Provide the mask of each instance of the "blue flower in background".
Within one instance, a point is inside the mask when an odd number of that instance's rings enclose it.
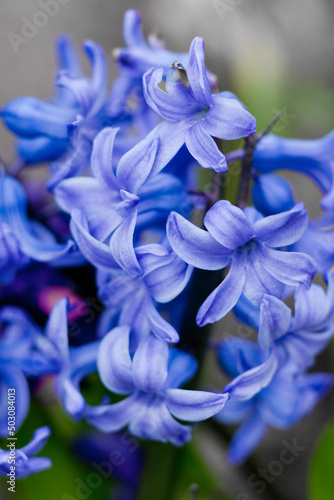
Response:
[[[222,409],[229,398],[228,394],[217,394],[208,392],[185,390],[177,388],[193,376],[197,368],[197,364],[194,358],[188,354],[178,350],[169,351],[168,345],[154,336],[148,336],[140,343],[132,359],[129,353],[129,345],[130,327],[123,326],[113,329],[102,341],[98,356],[98,369],[103,384],[110,390],[118,394],[130,395],[118,403],[88,408],[86,412],[88,421],[103,432],[114,432],[128,425],[131,433],[139,437],[158,440],[164,442],[169,441],[178,446],[182,445],[190,439],[190,427],[179,423],[173,417],[187,421],[197,421],[209,418]]]
[[[281,366],[288,361],[295,363],[301,369],[309,368],[314,363],[316,355],[324,349],[334,334],[334,272],[329,272],[326,278],[328,284],[326,294],[321,286],[314,284],[307,290],[302,284],[296,291],[294,295],[294,315],[289,307],[276,297],[269,295],[264,295],[258,310],[243,297],[234,308],[234,313],[239,320],[258,330],[258,339],[259,347],[264,351],[272,350]]]
[[[56,392],[64,408],[73,418],[77,419],[81,418],[86,406],[86,402],[80,391],[80,384],[83,378],[96,371],[96,363],[97,351],[100,343],[99,341],[87,343],[78,347],[69,347],[68,336],[67,315],[69,304],[67,298],[63,298],[54,305],[45,330],[46,336],[55,350],[58,364],[58,368],[55,375],[54,386]]]
[[[38,473],[51,467],[52,464],[50,458],[38,457],[34,457],[44,446],[51,432],[49,427],[45,426],[36,430],[30,443],[22,448],[15,450],[15,463],[10,463],[10,451],[0,449],[0,476],[7,476],[8,482],[10,479],[9,475],[11,470],[10,468],[11,464],[15,466],[15,478],[20,479],[28,476],[34,473]]]
[[[288,139],[273,135],[267,135],[260,140],[255,149],[252,166],[257,172],[266,173],[284,169],[296,171],[306,175],[314,181],[324,194],[320,204],[324,210],[333,210],[334,202],[334,130],[324,137],[316,140],[310,140]]]
[[[47,373],[51,373],[57,369],[57,358],[52,347],[44,336],[39,328],[32,320],[26,312],[19,308],[10,306],[6,306],[0,309],[1,340],[0,347],[0,381],[1,393],[7,395],[1,400],[0,411],[0,436],[4,437],[8,437],[8,410],[7,399],[8,389],[14,388],[16,401],[16,431],[20,428],[26,417],[29,408],[30,400],[30,394],[27,377],[37,377]]]
[[[13,281],[18,270],[26,267],[29,262],[29,258],[23,251],[18,237],[14,230],[7,224],[3,222],[0,222],[0,267],[1,271],[0,280],[1,284],[8,285]]]
[[[111,325],[116,321],[118,325],[131,325],[130,352],[134,351],[139,341],[151,331],[160,338],[168,342],[175,342],[179,341],[179,335],[175,330],[157,311],[158,304],[168,303],[180,294],[187,284],[191,275],[192,268],[186,264],[170,249],[162,245],[152,244],[135,248],[135,253],[143,272],[143,277],[132,277],[121,268],[110,273],[99,271],[97,275],[97,284],[101,300],[107,307],[108,324]]]
[[[229,273],[223,281],[211,294],[202,305],[197,316],[197,322],[199,326],[214,322],[225,316],[237,302],[242,293],[254,304],[259,306],[264,294],[271,294],[283,299],[287,291],[287,286],[295,287],[302,283],[309,287],[316,272],[315,263],[310,257],[301,253],[280,251],[274,249],[289,246],[299,239],[307,227],[308,217],[304,206],[301,202],[289,211],[264,218],[261,214],[251,207],[242,210],[223,200],[217,202],[206,214],[204,220],[206,231],[195,226],[178,214],[172,212],[167,223],[167,235],[173,250],[187,263],[201,269],[218,270],[230,265]]]
[[[63,155],[69,147],[67,125],[74,120],[76,115],[79,110],[72,95],[65,89],[56,88],[54,97],[49,103],[33,97],[20,97],[7,104],[1,111],[1,115],[6,125],[19,139],[17,143],[17,153],[25,164],[34,164],[54,160]],[[58,36],[56,47],[58,59],[58,71],[65,70],[72,78],[79,78],[82,74],[81,67],[75,47],[67,36]]]
[[[122,157],[114,173],[112,158],[114,142],[118,129],[106,128],[96,138],[91,160],[94,177],[81,177],[64,180],[55,190],[56,201],[61,208],[71,215],[71,231],[84,256],[97,267],[111,270],[120,266],[127,270],[132,276],[141,276],[143,272],[136,256],[133,246],[134,229],[163,222],[163,227],[171,209],[180,210],[187,202],[187,196],[182,183],[177,177],[162,173],[155,175],[156,158],[159,153],[159,139],[143,140]]]
[[[237,139],[251,135],[256,131],[256,120],[230,92],[212,95],[204,61],[204,47],[203,40],[197,37],[192,42],[189,53],[189,64],[186,69],[177,61],[169,68],[166,78],[166,93],[158,87],[163,77],[164,70],[151,68],[143,77],[145,98],[149,106],[166,121],[153,130],[152,134],[160,136],[164,147],[169,148],[175,153],[185,142],[188,149],[201,166],[221,172],[227,171],[227,164],[224,156],[219,150],[212,137],[229,140]]]
[[[327,394],[334,382],[332,375],[320,373],[303,374],[298,371],[294,364],[287,364],[265,385],[258,385],[258,390],[254,393],[250,393],[248,399],[241,380],[243,372],[256,372],[259,363],[263,363],[265,355],[256,344],[246,340],[230,338],[222,342],[218,352],[218,359],[223,371],[239,380],[239,392],[234,381],[224,389],[228,391],[231,386],[230,401],[216,417],[220,422],[230,424],[241,423],[230,444],[229,451],[229,461],[235,465],[242,463],[259,443],[264,436],[269,426],[282,429],[292,426],[313,410],[318,401]]]
[[[4,237],[0,241],[2,247],[1,251],[4,257],[1,263],[4,269],[5,277],[8,278],[8,271],[14,277],[15,265],[18,269],[26,264],[29,258],[41,262],[45,262],[59,266],[64,266],[75,265],[82,262],[82,258],[79,253],[75,244],[71,239],[64,243],[58,243],[53,234],[45,227],[36,221],[30,220],[27,215],[27,197],[21,184],[15,179],[3,173],[0,173],[0,224],[1,222]],[[11,262],[9,269],[8,262]]]
[[[50,167],[52,176],[48,184],[49,189],[54,189],[57,184],[62,180],[66,178],[82,174],[88,166],[91,153],[93,140],[102,128],[106,118],[104,110],[107,95],[108,77],[108,65],[106,56],[103,48],[94,42],[87,40],[83,45],[85,51],[92,66],[92,73],[91,78],[81,77],[74,77],[68,72],[64,70],[60,72],[56,80],[56,85],[64,88],[72,93],[77,107],[77,112],[74,120],[68,123],[68,135],[72,148],[69,152],[68,156],[61,160],[53,163]]]
[[[299,241],[294,244],[292,248],[296,251],[302,251],[312,257],[316,262],[319,272],[324,273],[328,271],[334,264],[334,211],[329,211],[321,214],[317,219],[309,221],[309,224],[307,229]]]

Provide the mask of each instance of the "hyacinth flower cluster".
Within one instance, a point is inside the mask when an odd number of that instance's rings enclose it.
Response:
[[[58,71],[54,96],[48,103],[33,97],[21,97],[5,105],[0,112],[4,125],[17,137],[15,161],[7,173],[3,167],[0,175],[1,281],[4,296],[17,295],[15,307],[11,301],[0,309],[0,374],[1,394],[15,387],[17,406],[17,432],[29,415],[29,401],[45,380],[51,379],[54,394],[66,413],[75,421],[84,420],[103,433],[114,433],[126,427],[136,437],[182,445],[191,439],[191,423],[215,417],[219,422],[241,424],[230,442],[230,462],[237,464],[245,460],[262,439],[269,427],[283,428],[293,425],[309,413],[333,385],[332,374],[308,372],[334,333],[334,299],[333,248],[326,246],[326,259],[320,259],[311,241],[333,219],[333,133],[314,141],[282,139],[271,134],[256,135],[256,119],[231,91],[218,92],[216,78],[205,66],[204,40],[196,36],[187,53],[177,54],[168,51],[155,36],[144,39],[140,14],[132,9],[124,17],[124,37],[127,47],[114,50],[119,76],[108,90],[108,64],[103,48],[89,40],[83,46],[91,66],[91,78],[84,77],[74,45],[65,35],[57,39]],[[225,387],[203,390],[195,376],[211,343],[194,328],[194,340],[184,335],[184,319],[191,311],[199,328],[217,322],[230,313],[257,333],[255,341],[226,337],[212,347],[217,350],[217,368],[232,379]],[[272,171],[291,168],[312,179],[324,194],[321,204],[324,214],[318,221],[310,221],[305,204],[296,200],[290,184]],[[239,157],[242,163],[239,196],[233,205],[220,190],[203,191],[199,178],[203,168],[210,173],[214,183],[224,180],[232,157]],[[38,429],[31,443],[21,449],[17,475],[23,477],[51,466],[49,460],[34,457],[48,437],[49,429]],[[97,404],[86,400],[81,381],[97,373],[105,394]],[[50,176],[39,198],[30,187],[29,172],[42,162]],[[219,142],[245,138],[245,150],[224,156]],[[205,277],[203,288],[207,293],[199,307],[194,310],[198,273]],[[0,401],[0,437],[7,437],[7,402]],[[20,297],[20,290],[30,290],[33,284],[45,304]],[[89,301],[83,290],[96,295],[97,307],[84,322]],[[326,283],[326,291],[312,281],[321,272]],[[1,450],[1,474],[6,474],[7,453]],[[210,289],[211,277],[219,278],[219,285]],[[40,270],[46,279],[33,280]],[[73,331],[74,316],[81,326]]]

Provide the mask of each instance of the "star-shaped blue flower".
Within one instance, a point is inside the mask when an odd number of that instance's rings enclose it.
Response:
[[[197,322],[200,326],[217,321],[226,315],[237,302],[242,292],[254,304],[259,306],[264,294],[271,294],[279,298],[284,298],[287,286],[295,287],[302,283],[309,287],[317,270],[313,259],[301,253],[280,251],[281,247],[286,247],[299,239],[307,227],[308,217],[305,207],[301,202],[289,211],[264,218],[260,213],[250,207],[244,211],[224,200],[220,200],[206,214],[204,220],[206,231],[195,226],[178,214],[172,212],[167,223],[167,235],[173,250],[187,263],[201,269],[218,270],[230,265],[229,273],[223,281],[211,294],[202,305],[197,316]]]
[[[166,92],[159,88],[159,84],[163,77],[163,69],[151,69],[143,76],[145,98],[149,106],[167,122],[160,125],[152,132],[161,137],[166,146],[172,148],[177,151],[185,141],[188,150],[202,166],[221,172],[227,171],[227,164],[224,156],[219,150],[213,138],[231,140],[249,136],[256,131],[256,120],[230,92],[211,95],[211,90],[204,59],[204,44],[202,39],[198,37],[192,41],[189,53],[189,63],[186,69],[178,62],[174,62],[166,74]]]
[[[190,439],[190,427],[181,424],[172,417],[187,421],[199,421],[210,417],[222,409],[229,398],[229,394],[218,394],[209,392],[185,390],[177,388],[193,376],[197,367],[195,359],[190,355],[177,350],[169,351],[167,343],[152,335],[147,336],[139,345],[133,357],[129,353],[129,345],[130,327],[123,326],[115,328],[102,340],[98,355],[98,369],[102,382],[109,390],[118,394],[130,395],[118,403],[87,408],[86,413],[88,421],[103,432],[114,432],[128,425],[131,433],[139,437],[167,442],[168,440],[179,447]]]

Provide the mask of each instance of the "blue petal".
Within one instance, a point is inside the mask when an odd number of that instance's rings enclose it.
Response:
[[[252,410],[252,401],[243,401],[229,400],[228,404],[226,404],[222,411],[217,414],[214,419],[222,423],[233,424],[238,423],[245,419],[249,414]]]
[[[202,125],[208,134],[215,137],[226,140],[233,140],[248,136],[256,132],[256,119],[235,99],[225,98],[214,94],[212,101],[212,105],[205,117]]]
[[[298,288],[295,294],[295,312],[292,325],[292,329],[295,331],[301,329],[319,331],[329,323],[334,315],[334,273],[330,272],[327,277],[328,279],[327,293],[325,294],[323,288],[313,283],[308,291],[303,287]]]
[[[148,335],[139,345],[135,353],[133,360],[133,373],[135,386],[141,391],[153,393],[159,393],[163,386],[167,377],[168,355],[168,344],[152,335]]]
[[[254,395],[258,394],[261,390],[269,385],[276,373],[278,368],[278,362],[275,353],[271,353],[266,361],[260,365],[246,371],[235,378],[232,382],[225,386],[224,392],[228,393],[233,400],[250,400]]]
[[[29,137],[33,138],[41,135],[64,140],[67,139],[67,124],[73,120],[75,116],[73,109],[67,109],[45,102],[33,97],[20,97],[13,100],[4,107],[0,113],[6,125],[12,132],[21,137]]]
[[[194,376],[196,372],[198,367],[198,363],[195,357],[190,354],[173,347],[169,349],[169,353],[168,375],[164,385],[164,389],[171,388],[178,388],[184,384]]]
[[[69,302],[67,297],[62,298],[53,307],[46,325],[45,329],[45,333],[49,340],[53,342],[55,346],[56,345],[62,360],[63,361],[69,361],[68,336],[67,312]]]
[[[246,276],[245,269],[246,264],[243,258],[236,257],[233,260],[228,274],[221,284],[212,292],[199,309],[196,319],[198,325],[203,326],[209,323],[213,323],[224,317],[235,305],[239,299],[243,290]]]
[[[130,328],[126,326],[120,326],[110,331],[102,340],[98,353],[97,364],[100,377],[102,382],[109,390],[118,394],[129,394],[135,390],[133,379],[132,363],[129,352],[129,342]]]
[[[145,99],[150,108],[162,118],[170,122],[178,122],[195,118],[198,111],[198,104],[194,101],[188,101],[184,102],[168,94],[158,87],[163,78],[163,68],[157,69],[152,68],[146,72],[143,77],[143,86]]]
[[[89,234],[87,221],[82,213],[78,210],[73,210],[70,225],[72,234],[82,253],[87,259],[90,262],[96,267],[108,270],[118,270],[119,266],[111,252],[110,247],[94,238]]]
[[[266,350],[270,348],[273,342],[286,334],[289,330],[292,315],[290,308],[281,301],[275,297],[270,295],[264,295],[264,296],[261,302],[260,313],[260,320],[258,337],[258,341],[261,349]]]
[[[238,321],[250,326],[255,329],[258,329],[259,325],[259,310],[248,300],[244,294],[242,294],[239,300],[236,305],[233,309],[233,312]]]
[[[166,398],[167,406],[171,413],[177,418],[188,421],[200,421],[211,417],[220,411],[221,411],[225,404],[229,399],[229,394],[218,394],[209,392],[178,389],[171,389],[166,389]]]
[[[110,405],[103,405],[95,407],[90,407],[86,409],[85,414],[88,422],[102,432],[108,433],[117,431],[121,429],[129,423],[131,419],[135,416],[138,410],[138,398],[137,393],[135,393],[118,403]]]
[[[146,302],[146,309],[147,319],[150,327],[153,333],[160,339],[166,342],[175,343],[179,341],[179,336],[175,329],[159,314],[154,305],[152,300],[148,299]]]
[[[218,148],[214,140],[205,129],[203,121],[197,121],[189,128],[185,139],[186,145],[189,151],[202,167],[212,169],[218,172],[226,172],[228,168],[225,157],[221,151]]]
[[[153,165],[150,176],[151,177],[162,170],[174,157],[179,150],[184,144],[187,131],[190,125],[188,121],[182,121],[178,123],[163,122],[156,126],[149,134],[146,139],[148,140],[158,136],[160,140],[160,146],[157,152],[154,165]]]
[[[102,182],[112,190],[117,190],[118,185],[113,168],[112,160],[113,154],[115,137],[120,128],[106,127],[98,134],[94,140],[91,158],[91,166],[93,175],[101,182]]]
[[[154,165],[158,150],[160,145],[160,141],[159,137],[150,137],[140,142],[122,157],[118,165],[116,173],[117,179],[126,190],[132,193],[137,194],[140,188],[145,182],[149,176]]]
[[[29,457],[39,453],[46,443],[51,433],[51,431],[49,427],[47,425],[36,430],[35,431],[33,435],[32,439],[29,444],[21,448],[21,451],[27,455]]]
[[[254,231],[257,238],[271,247],[281,247],[291,245],[301,238],[308,225],[308,215],[303,203],[298,203],[289,211],[266,217],[258,221],[254,225]]]
[[[296,286],[303,283],[308,289],[317,271],[315,264],[312,258],[304,254],[296,252],[282,252],[263,246],[260,251],[259,257],[262,265],[270,274],[278,280],[287,285]]]
[[[285,357],[288,354],[288,358],[299,367],[304,370],[311,367],[315,363],[315,358],[320,352],[324,350],[332,338],[334,333],[334,327],[331,323],[321,331],[312,332],[305,330],[294,331],[282,339],[281,346],[284,350]]]
[[[142,19],[139,11],[135,9],[130,9],[125,12],[124,16],[123,25],[123,37],[125,42],[127,46],[142,47],[146,47],[146,42],[143,35],[142,24]]]
[[[30,401],[30,396],[29,387],[26,378],[20,370],[11,364],[2,363],[0,370],[0,391],[2,395],[6,395],[6,400],[9,394],[8,389],[15,389],[16,407],[16,416],[15,414],[16,422],[16,431],[20,428],[28,412]],[[8,437],[8,406],[2,403],[0,410],[0,437]]]
[[[161,265],[145,276],[145,283],[153,298],[160,303],[165,303],[169,302],[179,295],[185,288],[192,274],[192,268],[182,261],[178,256],[174,255],[174,259],[165,265]]]
[[[248,340],[235,337],[232,337],[222,340],[218,351],[218,361],[223,370],[231,377],[236,377],[244,372],[249,370],[263,363],[266,359],[268,355],[261,351],[256,343]]]
[[[54,192],[57,203],[61,209],[70,214],[74,210],[78,209],[84,213],[87,219],[91,235],[102,241],[106,239],[118,225],[122,219],[116,212],[115,207],[115,201],[119,202],[119,195],[111,191],[102,184],[96,179],[88,177],[77,177],[64,180],[56,186]],[[102,211],[100,203],[104,208]]]
[[[56,160],[65,153],[69,145],[68,139],[57,139],[44,136],[37,136],[39,137],[25,139],[20,137],[16,144],[18,156],[23,159],[26,165],[48,162]]]
[[[239,465],[244,462],[260,442],[264,436],[267,430],[267,426],[255,412],[252,417],[247,420],[238,430],[233,437],[229,447],[228,456],[229,461],[234,465]]]
[[[253,236],[254,232],[252,227],[242,210],[225,200],[220,200],[214,204],[212,208],[207,212],[204,218],[204,224],[212,236],[224,247],[233,250],[247,243]]]
[[[110,244],[113,255],[118,264],[130,274],[131,276],[136,277],[142,276],[142,270],[138,262],[133,246],[133,238],[137,217],[137,209],[135,209],[132,214],[122,221],[122,222],[114,232],[111,237]]]
[[[272,174],[263,174],[265,175],[260,175],[255,178],[253,187],[252,196],[253,202],[256,208],[265,216],[277,214],[292,209],[295,204],[295,199],[292,187],[286,179],[280,176]]]
[[[263,265],[261,257],[256,250],[248,254],[247,261],[246,281],[243,292],[246,298],[256,307],[260,308],[260,304],[264,294],[268,294],[273,295],[282,300],[285,298],[287,286],[271,274]]]
[[[212,237],[210,233],[197,227],[177,213],[172,212],[169,217],[167,223],[167,235],[172,248],[179,257],[190,265],[203,269],[214,270],[225,268],[230,259],[231,253],[223,247]]]
[[[189,64],[187,67],[187,74],[189,81],[191,90],[196,100],[204,104],[209,105],[212,101],[210,86],[205,65],[204,43],[202,38],[198,37],[195,37],[191,44],[189,51]]]
[[[58,65],[59,69],[67,71],[72,78],[80,78],[82,75],[82,70],[80,60],[78,54],[72,41],[67,35],[62,34],[57,37],[56,41],[56,45],[58,61]]]

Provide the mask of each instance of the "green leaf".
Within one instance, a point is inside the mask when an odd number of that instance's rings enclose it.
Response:
[[[311,463],[309,479],[310,491],[310,500],[328,500],[333,498],[334,486],[334,420],[332,420],[325,430],[317,445],[316,449],[313,455]]]

